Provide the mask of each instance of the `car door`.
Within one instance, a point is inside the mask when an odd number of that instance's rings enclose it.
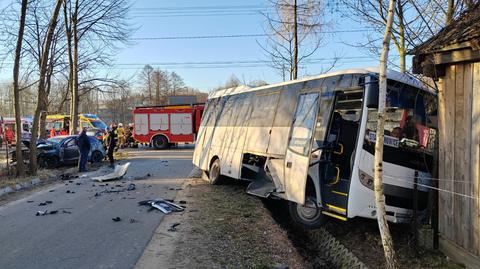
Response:
[[[305,200],[305,191],[306,183],[310,161],[311,149],[312,142],[319,103],[319,92],[309,93],[300,94],[297,101],[297,105],[292,124],[290,136],[285,159],[285,180],[286,198],[291,201],[301,204],[303,204]]]
[[[68,163],[73,163],[78,162],[79,156],[79,151],[75,136],[71,138],[67,138],[67,140],[63,143],[62,148],[63,146],[63,162]]]

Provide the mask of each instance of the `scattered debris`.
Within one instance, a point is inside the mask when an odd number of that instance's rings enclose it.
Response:
[[[181,200],[180,199],[179,204],[185,204],[188,203],[184,200]]]
[[[116,217],[114,218],[111,219],[115,222],[117,222],[121,221],[121,218],[120,217]]]
[[[71,211],[63,210],[61,211],[66,214],[71,214],[72,212]]]
[[[81,183],[79,182],[77,182],[76,185],[81,185]]]
[[[130,164],[131,163],[127,163],[123,165],[119,165],[115,166],[114,171],[111,173],[107,174],[103,176],[93,177],[92,180],[101,182],[106,181],[108,181],[118,179],[124,176],[125,175]]]
[[[168,230],[168,231],[173,232],[177,231],[176,227],[180,225],[180,223],[173,223]]]
[[[48,191],[50,192],[54,192],[56,190],[53,189],[51,190]]]
[[[66,193],[74,194],[76,192],[74,191],[67,190]]]
[[[147,200],[138,202],[139,205],[150,205],[152,209],[153,208],[160,210],[163,214],[168,214],[172,212],[179,212],[184,211],[184,208],[178,205],[163,199],[157,199],[155,200]]]
[[[44,211],[37,211],[35,215],[38,216],[42,216],[52,214],[57,214],[58,212],[58,210],[54,210],[50,211],[46,210]]]
[[[132,183],[130,183],[127,188],[127,191],[132,191],[136,189],[136,185]]]
[[[42,202],[39,204],[37,205],[40,206],[45,206],[49,204],[52,204],[54,202],[50,201],[46,200],[48,201]]]
[[[35,202],[30,200],[28,201],[27,202],[27,203],[31,203]]]
[[[73,178],[71,174],[62,174],[59,176],[60,180],[65,181],[63,180],[68,180],[72,178]]]
[[[132,218],[130,219],[130,223],[137,223],[138,221]]]

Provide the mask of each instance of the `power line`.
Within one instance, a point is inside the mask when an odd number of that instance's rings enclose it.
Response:
[[[139,65],[149,65],[147,64],[154,65],[214,65],[225,64],[223,65],[232,64],[247,64],[270,63],[274,62],[270,60],[238,60],[234,61],[213,61],[191,62],[161,62],[139,63],[120,63],[114,64],[122,66]],[[345,56],[347,57],[342,57],[320,58],[314,58],[303,61],[305,63],[311,63],[321,61],[342,60],[365,59],[372,59],[372,57],[366,56]]]
[[[133,41],[138,40],[168,40],[191,39],[210,39],[231,38],[235,38],[254,37],[258,37],[275,36],[275,34],[262,34],[242,34],[220,35],[209,35],[187,36],[175,36],[153,37],[138,37],[130,38],[128,39]],[[365,32],[371,29],[365,28],[359,28],[361,29],[342,30],[320,31],[319,34],[325,34],[346,33],[350,33]]]

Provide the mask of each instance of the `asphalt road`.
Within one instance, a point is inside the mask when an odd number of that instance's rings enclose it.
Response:
[[[89,177],[77,178],[71,182],[67,181],[0,207],[0,268],[50,268],[133,268],[152,236],[155,230],[165,216],[158,210],[148,211],[148,207],[137,206],[138,201],[154,198],[172,199],[193,167],[191,163],[192,146],[164,151],[157,151],[146,149],[141,149],[129,152],[130,168],[123,180],[104,183],[94,183]],[[136,185],[136,190],[116,193],[103,193],[96,198],[95,193],[107,190],[124,190],[130,181]],[[35,213],[40,210],[60,210],[56,215],[35,216]],[[98,174],[105,173],[109,170],[105,168],[94,173]],[[40,202],[53,201],[46,206],[39,206]],[[114,222],[114,217],[120,217],[122,221]],[[137,179],[148,175],[152,175],[143,179]]]

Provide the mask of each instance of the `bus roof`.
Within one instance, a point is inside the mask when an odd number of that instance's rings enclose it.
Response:
[[[213,92],[209,94],[209,99],[215,98],[247,92],[249,92],[271,88],[276,87],[307,81],[318,79],[331,77],[340,75],[357,74],[379,74],[379,67],[366,67],[368,68],[350,69],[342,70],[319,75],[315,76],[311,76],[295,80],[277,83],[259,87],[253,88],[243,85],[236,87],[224,89]],[[387,78],[413,86],[431,92],[429,88],[425,86],[423,82],[412,76],[407,74],[392,70],[387,70]]]

